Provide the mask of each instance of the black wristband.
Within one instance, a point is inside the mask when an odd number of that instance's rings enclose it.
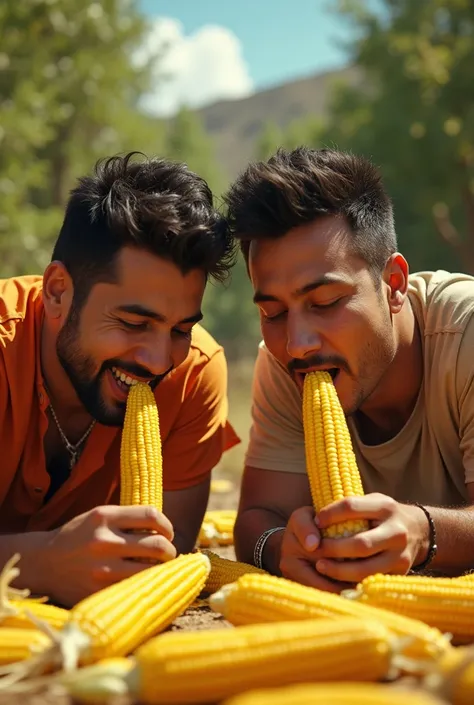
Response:
[[[413,566],[411,570],[415,572],[418,572],[426,568],[433,560],[437,553],[437,541],[436,528],[433,520],[428,510],[424,506],[419,503],[412,503],[421,509],[425,514],[427,518],[429,525],[429,529],[430,533],[428,554],[425,560],[421,563],[415,566]]]

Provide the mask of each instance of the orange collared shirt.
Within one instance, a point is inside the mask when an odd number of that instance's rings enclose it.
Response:
[[[120,475],[120,428],[95,425],[80,457],[67,480],[45,505],[44,501],[50,482],[45,462],[43,440],[48,424],[47,409],[49,402],[43,381],[40,362],[40,342],[43,313],[42,276],[23,276],[0,281],[0,532],[7,533],[53,529],[93,507],[117,501]],[[223,452],[240,442],[227,419],[227,369],[223,348],[198,324],[194,329],[189,353],[185,361],[160,383],[155,392],[160,417],[163,457],[163,490],[183,489],[202,482],[220,459]]]

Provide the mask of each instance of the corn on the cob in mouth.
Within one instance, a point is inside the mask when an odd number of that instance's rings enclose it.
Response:
[[[307,471],[314,507],[317,512],[336,501],[347,497],[364,495],[362,483],[345,417],[330,374],[324,370],[305,374],[303,392],[303,420]],[[334,538],[353,535],[368,529],[368,521],[354,520],[338,525],[334,525],[322,531],[323,535]]]
[[[121,472],[120,505],[151,505],[162,511],[163,500],[162,479],[162,456],[158,409],[154,395],[149,385],[142,383],[138,383],[130,387],[127,398],[126,410],[121,442]]]

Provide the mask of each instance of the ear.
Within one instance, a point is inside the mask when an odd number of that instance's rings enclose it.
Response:
[[[66,319],[73,299],[73,283],[71,278],[64,265],[58,261],[54,261],[48,265],[43,275],[43,299],[46,316],[51,319],[57,319],[61,324]]]
[[[388,260],[384,272],[383,278],[387,286],[388,300],[391,313],[396,314],[401,310],[407,296],[409,268],[407,261],[400,253],[394,253]]]

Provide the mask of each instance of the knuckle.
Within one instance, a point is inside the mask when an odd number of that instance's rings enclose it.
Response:
[[[93,588],[98,589],[110,584],[111,580],[111,571],[108,565],[97,565],[91,569],[90,575]]]
[[[372,553],[373,547],[373,543],[370,537],[366,535],[359,535],[354,538],[354,544],[358,555],[366,556]]]
[[[404,548],[408,545],[409,535],[407,527],[403,524],[399,522],[394,525],[394,540],[397,546]]]
[[[92,521],[96,526],[100,526],[107,520],[108,516],[108,506],[99,506],[95,507],[91,510],[89,515]]]
[[[154,506],[150,505],[143,507],[144,514],[144,518],[151,523],[155,523],[156,524],[158,523],[159,515],[158,511]]]

